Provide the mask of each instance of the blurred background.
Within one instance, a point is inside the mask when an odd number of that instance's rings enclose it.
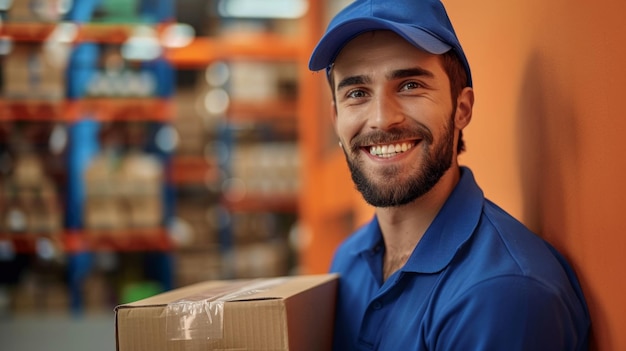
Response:
[[[0,0],[0,311],[2,348],[36,350],[43,341],[46,349],[110,349],[114,347],[113,308],[117,305],[204,280],[249,278],[299,274],[323,269],[303,266],[299,253],[304,241],[300,212],[304,202],[302,182],[307,154],[325,152],[319,136],[329,131],[328,120],[317,118],[323,87],[320,79],[305,68],[310,50],[326,19],[347,1],[326,4],[297,0],[252,1],[248,0]],[[316,265],[327,265],[321,257]]]
[[[308,57],[331,17],[351,0],[0,0],[0,348],[10,350],[108,350],[115,349],[114,306],[203,280],[248,278],[326,272],[336,245],[355,228],[371,218],[373,212],[355,191],[330,124],[330,97],[324,73],[308,72]],[[626,2],[611,0],[585,2],[530,0],[443,0],[472,66],[476,99],[473,121],[464,133],[468,151],[460,156],[461,163],[470,166],[486,195],[555,246],[570,260],[580,277],[593,317],[594,350],[626,350],[626,338],[621,331],[626,325],[626,281],[623,274],[626,226],[622,220],[626,190],[622,175],[626,169],[622,141],[626,126],[622,105],[626,68],[626,29],[621,18]]]

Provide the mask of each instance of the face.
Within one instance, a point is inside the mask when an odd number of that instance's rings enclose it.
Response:
[[[468,106],[464,105],[458,110],[459,103],[454,103],[450,93],[450,84],[439,57],[416,48],[392,32],[378,31],[363,34],[349,42],[342,50],[335,61],[333,72],[335,103],[334,125],[343,147],[353,180],[367,202],[376,207],[400,206],[411,202],[432,190],[451,166],[456,164],[456,141],[458,133],[469,121]]]

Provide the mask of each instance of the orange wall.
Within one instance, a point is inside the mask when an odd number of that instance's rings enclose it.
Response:
[[[626,171],[625,151],[626,121],[623,105],[626,101],[626,27],[623,16],[626,11],[626,2],[619,0],[580,1],[546,0],[444,0],[472,67],[476,99],[473,121],[465,133],[469,151],[461,157],[461,162],[471,167],[487,196],[503,207],[561,250],[573,264],[580,277],[592,313],[595,350],[626,350],[626,252],[626,220],[622,211],[626,209],[626,186],[622,176]]]
[[[626,23],[622,18],[626,10],[626,1],[618,0],[583,1],[573,0],[444,0],[472,67],[476,100],[473,119],[465,134],[468,151],[461,156],[461,162],[472,168],[486,195],[558,248],[570,261],[578,273],[590,307],[593,326],[593,349],[605,351],[626,350],[626,232],[626,220],[621,211],[625,209],[626,189],[622,176],[626,171],[625,151],[626,119],[622,105],[626,100]],[[307,152],[303,200],[303,225],[307,244],[302,254],[303,272],[325,272],[335,246],[350,230],[345,225],[338,208],[353,209],[357,225],[370,218],[371,211],[354,191],[338,151],[334,150],[331,163],[319,150],[304,148]],[[324,145],[329,136],[325,132],[328,108],[323,75],[304,75],[308,80],[303,87],[312,98],[312,104],[304,107],[303,137],[309,138],[307,145]],[[311,19],[325,27],[325,20],[318,16]]]

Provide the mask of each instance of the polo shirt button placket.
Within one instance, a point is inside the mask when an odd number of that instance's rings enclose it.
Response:
[[[379,312],[383,307],[383,302],[379,300],[373,300],[370,304],[366,313],[364,317],[359,338],[359,342],[360,350],[373,350],[375,349],[373,340],[377,339],[376,335],[378,334],[380,326],[379,324],[380,320]]]

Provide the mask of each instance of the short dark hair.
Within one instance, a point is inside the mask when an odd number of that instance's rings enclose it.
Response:
[[[455,108],[459,95],[465,87],[469,86],[467,74],[463,65],[456,53],[452,50],[440,55],[440,57],[443,67],[449,79],[450,85],[450,91],[452,99],[452,107]],[[327,69],[327,76],[331,91],[333,101],[336,102],[335,85],[333,71],[333,65]],[[459,154],[466,150],[463,137],[462,129],[459,133],[457,148],[457,154]]]

